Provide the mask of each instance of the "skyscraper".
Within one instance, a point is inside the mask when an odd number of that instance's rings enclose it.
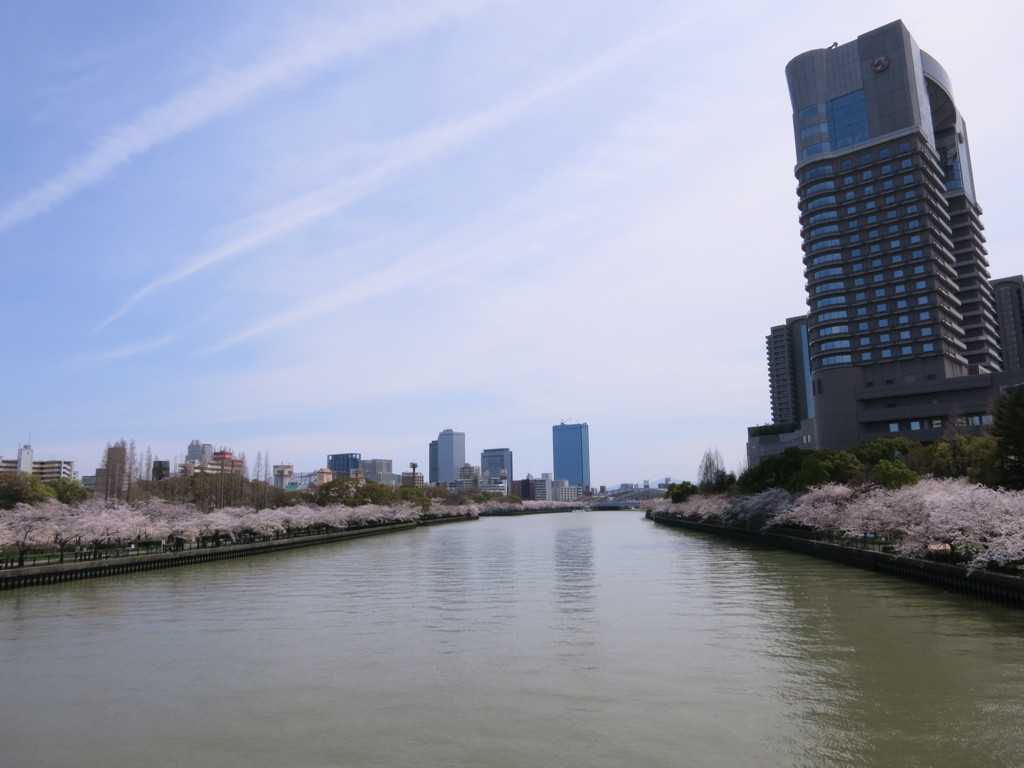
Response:
[[[766,338],[773,423],[781,425],[797,425],[812,415],[808,394],[810,387],[810,371],[807,350],[807,317],[795,317],[787,320],[786,324],[773,327],[770,335]]]
[[[484,449],[481,454],[481,471],[487,473],[490,479],[495,481],[500,480],[503,475],[509,484],[513,481],[512,450],[505,448]]]
[[[459,471],[465,463],[465,434],[449,428],[440,432],[437,439],[437,482],[444,483],[455,483],[459,477]]]
[[[587,423],[573,424],[563,423],[552,427],[554,480],[567,480],[571,486],[580,486],[585,489],[590,487],[589,431]]]
[[[815,449],[844,449],[876,437],[903,434],[921,442],[940,438],[952,420],[965,427],[980,427],[989,417],[991,400],[1014,378],[1002,373],[995,309],[964,121],[953,102],[951,80],[936,60],[919,48],[901,21],[894,21],[845,44],[803,53],[785,67],[793,109],[800,217],[808,306],[807,337],[810,365],[811,418],[807,425]]]
[[[438,483],[438,440],[435,439],[430,442],[428,448],[428,475],[427,482],[432,485]]]
[[[1024,370],[1024,276],[1019,275],[992,281],[992,285],[995,293],[996,311],[1000,336],[1000,343],[1003,356],[1003,366],[1005,370]]]
[[[335,478],[347,477],[351,476],[351,471],[361,469],[361,453],[329,454],[327,460],[327,468],[331,471]]]

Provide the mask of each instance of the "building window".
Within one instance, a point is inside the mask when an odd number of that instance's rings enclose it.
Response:
[[[823,358],[820,365],[825,366],[843,364],[847,364],[852,362],[852,356],[848,354],[843,355],[837,355]]]
[[[851,345],[849,340],[836,340],[822,343],[820,346],[820,351],[830,351],[840,349],[849,349]]]
[[[808,210],[811,210],[828,205],[834,205],[837,201],[835,196],[831,195],[827,195],[813,200],[808,203]]]
[[[921,421],[910,421],[910,431],[921,431]]]
[[[819,308],[839,304],[844,304],[846,300],[844,296],[832,296],[817,300],[815,306]]]
[[[839,310],[820,314],[819,314],[817,318],[819,322],[822,322],[839,319],[846,319],[848,314],[846,310]]]
[[[835,282],[826,283],[815,287],[815,292],[818,293],[836,291],[845,289],[845,285],[843,281],[837,281]]]
[[[832,253],[824,254],[816,256],[811,260],[811,264],[814,266],[825,263],[839,261],[841,260],[841,253],[836,252]]]
[[[820,165],[808,170],[804,174],[804,180],[807,181],[832,173],[833,169],[831,165]]]
[[[843,274],[843,267],[832,267],[826,269],[820,270],[814,273],[814,279],[821,279],[827,277],[835,276]]]
[[[899,424],[894,422],[895,423],[889,423],[888,428],[890,433],[895,433],[899,431]]]
[[[808,237],[815,237],[828,234],[839,234],[839,228],[838,224],[831,224],[818,227],[808,232]]]

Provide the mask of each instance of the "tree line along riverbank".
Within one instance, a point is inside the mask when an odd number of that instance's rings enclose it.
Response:
[[[36,505],[20,504],[13,509],[0,512],[0,589],[4,589],[164,568],[309,546],[440,523],[474,519],[487,515],[563,511],[574,505],[554,503],[494,501],[478,504],[432,505],[428,507],[407,503],[392,506],[364,505],[293,506],[275,509],[223,508],[205,514],[192,505],[173,504],[156,498],[131,504],[90,499],[74,506],[51,500]]]
[[[972,483],[964,478],[925,478],[914,484],[894,489],[871,486],[822,485],[798,495],[778,488],[752,495],[698,494],[678,503],[667,499],[643,502],[647,517],[659,523],[785,548],[978,595],[1000,598],[1024,606],[1024,492],[993,489]]]

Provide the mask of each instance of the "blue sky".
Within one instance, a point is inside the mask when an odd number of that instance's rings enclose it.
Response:
[[[692,479],[705,448],[718,447],[730,469],[742,469],[746,426],[770,421],[764,341],[768,328],[804,311],[790,110],[783,69],[791,57],[903,17],[918,43],[946,67],[967,122],[994,277],[1022,272],[1016,181],[1024,175],[1018,144],[1022,113],[1012,61],[1024,23],[1024,6],[1009,2],[877,2],[852,5],[758,1],[723,3],[499,0],[388,0],[332,2],[10,0],[0,5],[0,147],[0,257],[6,345],[0,451],[7,458],[30,439],[39,458],[72,458],[80,474],[92,474],[107,441],[128,438],[164,459],[182,458],[192,438],[312,471],[338,451],[426,466],[428,442],[447,426],[466,431],[469,461],[485,448],[511,447],[518,475],[551,471],[551,426],[565,419],[589,422],[594,484]]]

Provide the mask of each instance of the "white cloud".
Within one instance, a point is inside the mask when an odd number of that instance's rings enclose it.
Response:
[[[179,269],[153,280],[134,294],[119,308],[100,323],[95,330],[102,329],[120,317],[134,305],[153,292],[181,281],[208,267],[257,248],[287,232],[308,226],[320,219],[370,195],[391,183],[409,168],[447,153],[462,149],[479,137],[507,125],[538,104],[593,78],[625,60],[642,52],[678,31],[676,26],[661,29],[628,42],[575,68],[558,73],[530,91],[505,100],[497,106],[474,115],[377,147],[373,154],[383,158],[378,164],[349,179],[306,194],[231,225],[230,229],[246,231],[229,242],[205,252]],[[302,309],[279,315],[213,348],[218,349],[301,318],[307,318],[347,302],[358,296],[358,291],[347,289],[328,302],[308,302]],[[407,278],[393,283],[396,287],[409,283],[407,267],[402,266],[402,274]],[[377,290],[372,286],[364,285],[370,296]]]
[[[126,124],[115,128],[99,139],[94,149],[74,162],[62,173],[38,187],[0,212],[0,232],[42,213],[71,195],[104,179],[118,167],[131,159],[225,114],[240,108],[273,90],[295,86],[330,66],[397,39],[413,35],[459,14],[466,13],[482,5],[476,0],[425,1],[390,7],[351,23],[320,24],[291,40],[273,56],[246,68],[214,73],[206,81],[148,109]]]

